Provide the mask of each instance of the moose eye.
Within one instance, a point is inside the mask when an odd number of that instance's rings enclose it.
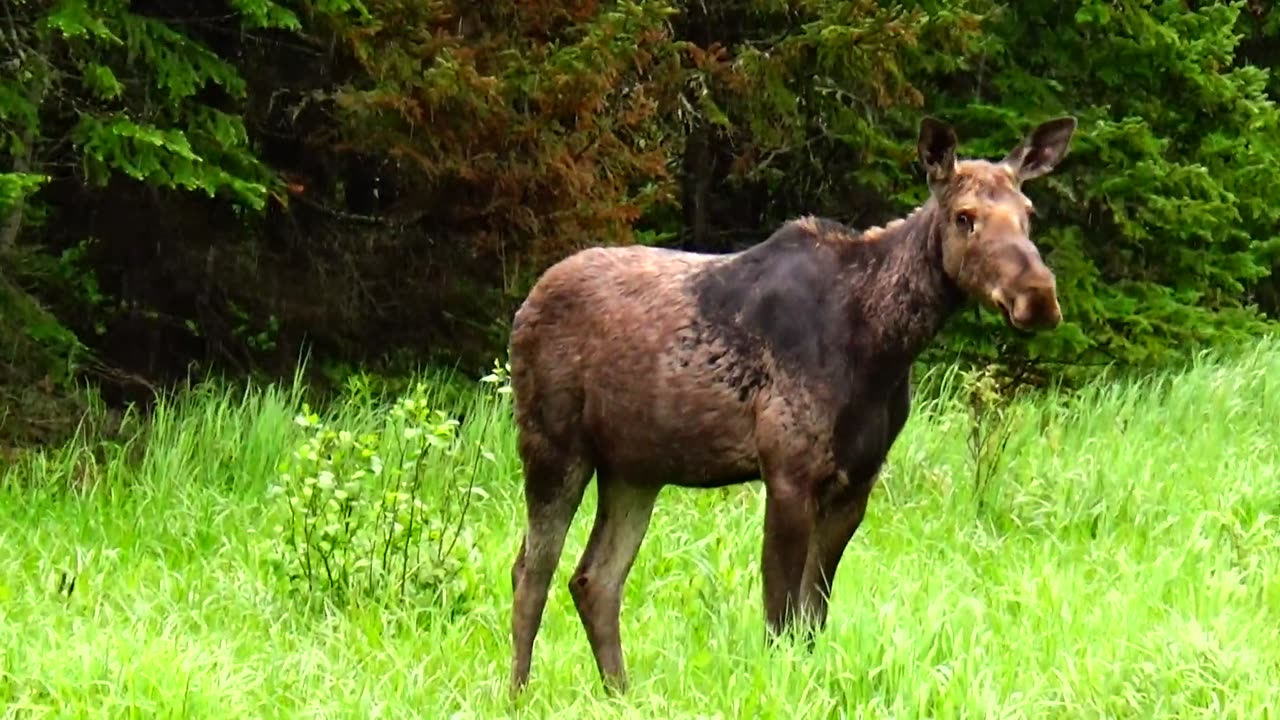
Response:
[[[974,217],[972,213],[967,211],[962,211],[956,214],[955,220],[956,226],[962,233],[971,233],[974,227]]]

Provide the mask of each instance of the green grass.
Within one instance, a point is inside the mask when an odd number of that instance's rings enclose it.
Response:
[[[293,600],[270,562],[275,535],[267,492],[279,463],[302,441],[296,390],[270,387],[239,395],[207,389],[163,407],[136,443],[100,448],[88,441],[24,459],[0,479],[0,697],[13,717],[555,717],[856,717],[1267,718],[1280,677],[1280,346],[1268,345],[1240,361],[1199,363],[1183,374],[1090,388],[1071,397],[1046,397],[1020,405],[1003,466],[985,488],[974,489],[965,410],[954,403],[918,403],[837,577],[830,626],[811,655],[796,647],[765,650],[758,565],[763,504],[759,484],[720,491],[667,490],[662,497],[623,601],[623,641],[633,689],[621,700],[605,696],[564,583],[584,544],[594,508],[593,492],[578,513],[535,649],[532,682],[517,711],[508,702],[510,565],[522,530],[519,469],[510,422],[485,424],[473,407],[462,429],[496,451],[467,519],[477,565],[464,579],[466,615],[451,620],[422,597],[398,609],[315,612]],[[379,418],[373,401],[354,399],[328,420],[336,427],[367,428]],[[62,574],[76,577],[73,592],[59,592]]]

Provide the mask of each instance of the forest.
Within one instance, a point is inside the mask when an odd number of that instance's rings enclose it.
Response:
[[[0,26],[0,556],[0,700],[34,717],[79,708],[108,715],[172,712],[195,717],[407,714],[442,705],[453,718],[502,715],[509,648],[510,571],[523,518],[505,359],[513,314],[544,269],[582,247],[637,244],[719,253],[749,248],[792,218],[819,214],[861,229],[904,216],[928,197],[915,139],[925,115],[954,125],[963,156],[998,159],[1039,122],[1069,114],[1079,121],[1067,160],[1025,190],[1036,206],[1032,236],[1056,277],[1063,322],[1049,333],[1015,333],[998,313],[975,307],[956,315],[919,360],[919,405],[885,471],[833,604],[834,626],[816,650],[766,651],[759,633],[759,487],[664,496],[624,601],[623,632],[638,691],[620,707],[597,695],[590,651],[559,580],[539,643],[530,713],[707,717],[803,712],[846,717],[962,717],[975,710],[1011,717],[1260,717],[1280,676],[1279,437],[1274,432],[1280,280],[1280,6],[1261,0],[920,0],[5,0]],[[584,544],[590,498],[570,537],[565,566]]]
[[[1031,192],[1039,210],[1035,238],[1058,277],[1065,321],[1055,333],[1024,339],[1002,330],[994,313],[967,314],[953,322],[929,358],[1032,365],[1049,377],[1101,366],[1152,368],[1267,331],[1279,310],[1276,279],[1280,205],[1267,195],[1280,185],[1280,81],[1268,66],[1280,50],[1280,11],[1265,3],[940,1],[902,4],[858,0],[646,2],[356,2],[17,0],[5,9],[5,70],[0,79],[0,298],[0,393],[12,411],[1,420],[6,438],[43,439],[80,411],[67,397],[88,382],[112,402],[139,402],[195,376],[288,378],[305,354],[315,383],[335,382],[356,368],[391,374],[426,365],[447,365],[476,376],[504,351],[511,314],[541,270],[578,247],[634,242],[722,253],[761,241],[782,221],[811,212],[864,228],[904,214],[925,197],[913,141],[921,115],[935,114],[956,125],[966,155],[1001,153],[1036,121],[1071,113],[1081,123],[1067,164]]]

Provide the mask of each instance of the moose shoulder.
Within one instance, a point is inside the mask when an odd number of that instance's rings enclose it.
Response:
[[[648,527],[655,499],[663,486],[711,487],[762,479],[767,490],[762,561],[765,612],[769,630],[779,634],[800,618],[817,627],[824,626],[832,581],[844,549],[862,521],[873,481],[910,412],[910,363],[969,298],[1000,311],[1011,326],[1024,330],[1055,327],[1061,320],[1054,278],[1029,236],[1030,204],[1021,183],[1051,171],[1066,154],[1077,123],[1068,116],[1039,125],[1000,162],[956,159],[956,133],[940,120],[924,118],[916,146],[931,194],[909,217],[860,233],[830,220],[808,217],[786,223],[766,240],[740,253],[709,255],[641,247],[586,249],[547,269],[516,314],[510,343],[519,450],[524,465],[527,526],[513,570],[513,691],[525,686],[548,591],[571,522],[594,472],[599,500],[590,540],[568,586],[604,681],[615,690],[626,686],[619,629],[621,591]]]

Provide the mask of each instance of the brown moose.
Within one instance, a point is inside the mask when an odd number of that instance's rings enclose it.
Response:
[[[879,469],[909,415],[911,362],[967,298],[1002,312],[1008,324],[1025,331],[1054,327],[1062,320],[1053,275],[1028,235],[1032,204],[1020,189],[1023,182],[1050,173],[1067,153],[1077,120],[1067,116],[1040,124],[1000,162],[956,159],[957,135],[948,124],[927,116],[920,124],[917,147],[931,197],[907,217],[860,233],[831,220],[809,217],[787,222],[761,243],[738,253],[710,255],[639,246],[585,249],[547,269],[514,317],[510,359],[528,525],[512,571],[514,653],[510,688],[516,693],[528,682],[532,650],[566,534],[594,470],[599,504],[590,539],[568,586],[605,685],[613,691],[627,688],[619,630],[620,598],[662,487],[711,488],[762,479],[766,489],[762,563],[764,603],[768,629],[776,636],[801,618],[809,630],[825,627],[829,595],[842,553],[861,522]]]

